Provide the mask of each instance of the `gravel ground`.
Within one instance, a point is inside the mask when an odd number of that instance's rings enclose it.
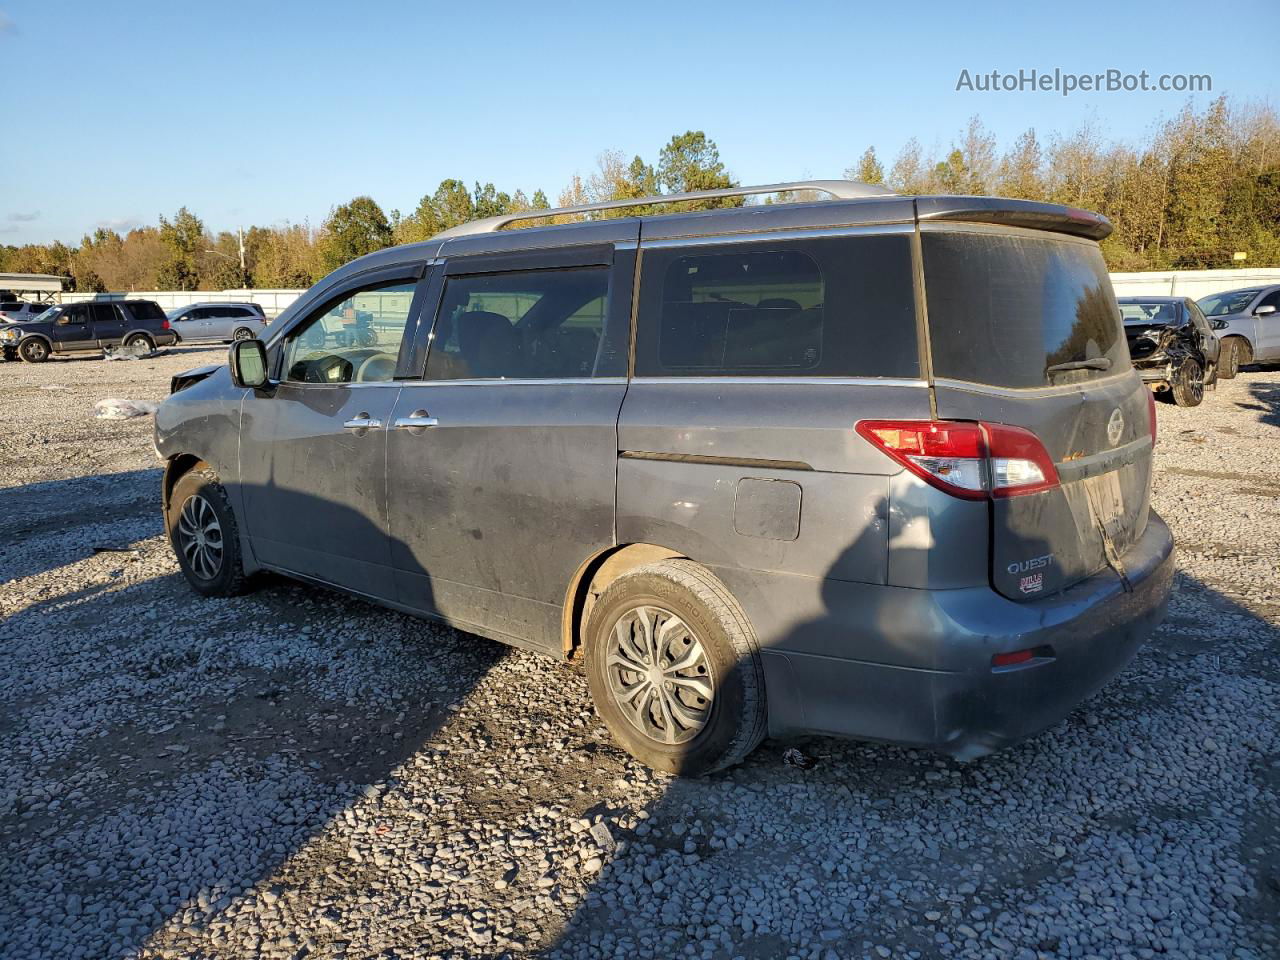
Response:
[[[190,957],[791,957],[1280,957],[1278,658],[1280,611],[1280,373],[1247,371],[1191,411],[1161,404],[1155,503],[1179,539],[1180,573],[1169,619],[1128,670],[1066,721],[1027,744],[966,766],[912,750],[818,739],[801,744],[813,768],[784,764],[783,745],[768,742],[741,768],[693,783],[650,774],[613,746],[590,708],[583,677],[562,665],[317,590],[273,580],[245,599],[203,600],[184,587],[161,533],[150,420],[92,420],[93,403],[108,396],[160,401],[171,373],[224,355],[214,347],[135,362],[74,361],[1,367],[7,425],[0,442],[0,863],[0,955],[7,958]]]

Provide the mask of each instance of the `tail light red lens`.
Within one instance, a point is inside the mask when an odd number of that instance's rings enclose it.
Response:
[[[168,319],[165,319],[162,323],[162,329],[166,330],[170,329],[170,323]]]
[[[877,421],[859,421],[856,427],[858,433],[918,477],[950,495],[966,499],[979,499],[1025,495],[1058,487],[1059,478],[1052,459],[1037,436],[1029,430],[1012,425],[974,421]]]
[[[1154,393],[1148,391],[1147,395],[1150,423],[1150,430],[1153,447],[1157,437],[1157,411]]]

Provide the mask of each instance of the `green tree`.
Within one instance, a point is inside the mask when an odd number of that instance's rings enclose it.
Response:
[[[656,181],[671,193],[679,193],[730,188],[738,185],[728,172],[720,158],[717,145],[702,131],[688,131],[672,138],[660,151],[656,174]],[[742,198],[727,198],[723,200],[703,201],[679,205],[684,209],[705,209],[723,206],[740,206],[743,202]],[[676,209],[667,205],[667,211]]]
[[[322,265],[327,272],[366,254],[385,248],[393,242],[392,229],[383,211],[371,197],[363,195],[333,209],[322,227],[322,237],[320,247]]]
[[[158,269],[156,281],[161,289],[192,290],[199,288],[199,261],[205,245],[205,234],[203,222],[183,205],[171,222],[161,215],[159,231],[160,238],[165,250],[165,257]]]
[[[848,168],[845,172],[845,178],[855,181],[870,184],[882,184],[886,181],[883,167],[877,157],[874,146],[868,146],[855,166]]]

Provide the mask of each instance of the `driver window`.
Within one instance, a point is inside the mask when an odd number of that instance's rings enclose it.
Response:
[[[391,381],[394,376],[399,348],[408,321],[417,281],[404,281],[347,291],[313,315],[291,334],[286,344],[284,360],[284,379],[291,382],[321,384],[336,384]]]

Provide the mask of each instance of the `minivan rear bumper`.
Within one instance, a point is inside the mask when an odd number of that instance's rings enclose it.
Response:
[[[767,645],[764,651],[771,734],[824,733],[934,748],[963,760],[998,750],[1056,723],[1121,670],[1164,617],[1175,567],[1169,527],[1152,511],[1144,536],[1123,556],[1130,590],[1110,568],[1055,596],[1034,602],[1015,603],[984,587],[934,591],[888,587],[895,625],[908,625],[908,635],[867,636],[884,616],[850,617],[843,623],[831,621],[833,591],[866,586],[824,581],[825,617],[810,620],[803,629]],[[911,666],[858,659],[860,648],[883,648],[888,641],[911,654]],[[1034,659],[1014,666],[993,667],[994,655],[1036,649]]]

